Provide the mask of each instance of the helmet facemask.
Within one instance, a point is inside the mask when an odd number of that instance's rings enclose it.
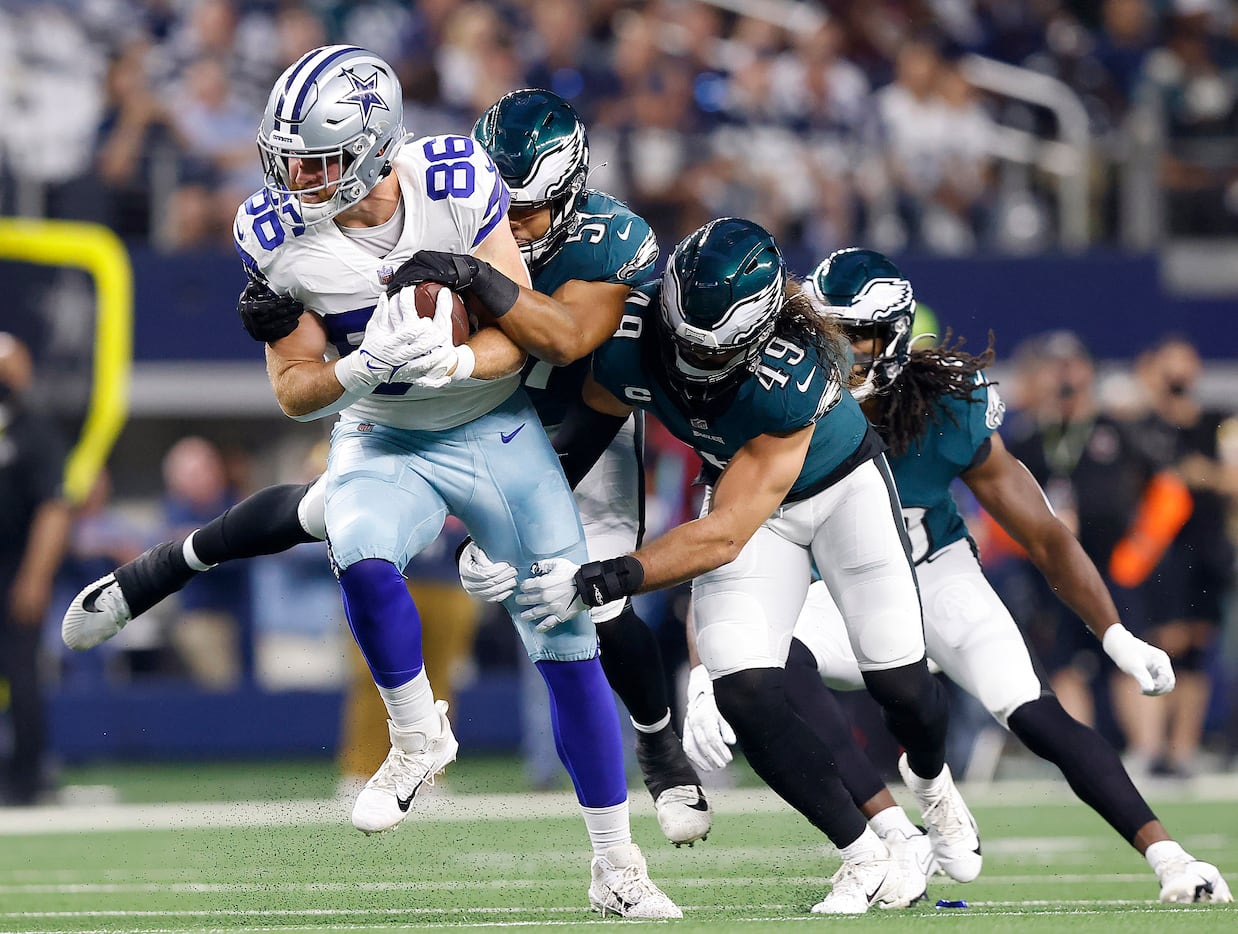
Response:
[[[560,196],[535,202],[522,202],[512,199],[511,207],[526,210],[534,210],[545,207],[550,208],[550,222],[546,232],[541,236],[532,240],[516,240],[525,262],[533,269],[556,252],[572,229],[587,176],[587,168],[582,168],[570,182],[566,193]]]
[[[852,249],[838,250],[819,265],[806,281],[806,291],[825,313],[835,317],[851,342],[871,340],[881,348],[870,357],[857,356],[853,365],[865,371],[864,383],[852,389],[853,396],[860,401],[888,390],[898,378],[910,357],[916,303],[910,282],[904,279],[891,261],[875,251]]]
[[[878,348],[875,353],[853,351],[853,374],[858,370],[864,374],[864,382],[851,390],[857,401],[863,401],[870,396],[883,393],[891,387],[901,373],[909,357],[911,325],[911,317],[903,317],[896,320],[881,322],[840,319],[840,325],[849,342],[854,345],[863,341],[871,341],[873,347]]]

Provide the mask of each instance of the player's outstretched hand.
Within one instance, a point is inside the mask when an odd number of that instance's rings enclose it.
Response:
[[[710,677],[704,665],[698,664],[691,669],[688,680],[687,706],[683,730],[683,749],[694,766],[703,771],[712,771],[725,767],[733,758],[730,748],[736,741],[734,731],[718,710]]]
[[[1143,693],[1147,695],[1159,695],[1171,692],[1177,683],[1170,658],[1164,651],[1136,637],[1120,623],[1111,626],[1105,631],[1102,644],[1104,650],[1119,668],[1138,682]]]
[[[579,565],[565,558],[550,558],[535,563],[532,568],[532,576],[522,582],[516,597],[516,603],[531,607],[520,614],[520,619],[526,622],[538,622],[536,629],[540,632],[545,632],[585,610],[587,606],[581,597],[576,580]]]
[[[517,575],[515,567],[505,562],[492,561],[475,542],[470,541],[461,551],[458,564],[460,578],[464,590],[471,595],[487,602],[500,603],[512,595],[516,589]]]
[[[273,343],[289,335],[295,330],[304,311],[304,305],[294,297],[275,294],[266,284],[255,279],[250,279],[238,298],[237,310],[246,331],[255,340],[268,343]]]

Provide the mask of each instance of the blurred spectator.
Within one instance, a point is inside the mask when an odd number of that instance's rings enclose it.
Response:
[[[1162,699],[1132,697],[1130,701],[1137,713],[1132,718],[1132,746],[1153,775],[1188,776],[1194,771],[1212,688],[1209,669],[1215,653],[1227,596],[1233,582],[1235,551],[1227,532],[1226,519],[1238,490],[1238,470],[1219,461],[1217,444],[1230,415],[1203,409],[1196,394],[1202,366],[1197,350],[1185,337],[1168,336],[1145,353],[1137,370],[1152,409],[1139,425],[1140,432],[1159,448],[1159,456],[1174,467],[1191,491],[1195,507],[1155,571],[1149,591],[1150,640],[1170,654],[1177,674],[1176,690]]]
[[[32,382],[32,362],[27,348],[7,333],[0,333],[0,670],[7,680],[12,743],[0,781],[0,802],[19,805],[35,804],[45,786],[46,735],[40,651],[42,629],[53,591],[53,581],[66,547],[72,514],[61,488],[64,472],[64,448],[52,422],[27,407],[25,395]]]
[[[526,82],[529,86],[549,89],[570,101],[588,125],[596,112],[597,103],[613,92],[614,78],[607,65],[607,57],[588,34],[587,5],[573,0],[540,0],[530,8],[532,29],[526,56],[529,63]],[[506,91],[500,90],[495,99]]]
[[[0,152],[13,189],[8,212],[63,218],[96,217],[100,205],[88,180],[92,159],[92,149],[101,111],[106,62],[104,49],[95,44],[64,1],[24,5],[0,13],[0,49],[4,54],[6,76],[0,79],[0,113],[5,130],[0,136]]]
[[[444,105],[455,114],[454,123],[458,128],[457,132],[468,133],[477,117],[491,104],[509,91],[523,84],[523,75],[512,42],[509,30],[493,5],[477,2],[461,4],[445,23],[442,43],[436,57],[440,91]]]
[[[1160,176],[1165,190],[1169,231],[1216,234],[1233,231],[1238,214],[1238,161],[1233,140],[1238,133],[1238,46],[1215,29],[1208,0],[1177,0],[1164,46],[1149,54],[1144,92],[1162,117],[1168,138]]]
[[[904,44],[898,54],[895,82],[877,91],[875,98],[891,187],[890,195],[907,245],[951,253],[973,252],[987,219],[989,191],[993,183],[990,154],[993,125],[958,68],[943,61],[933,45],[914,39]],[[876,239],[887,240],[890,236],[878,234]]]
[[[1130,103],[1142,73],[1146,59],[1156,40],[1154,11],[1149,0],[1105,0],[1102,7],[1102,18],[1094,54],[1104,71],[1109,88],[1103,92],[1113,115],[1120,117]]]
[[[179,183],[172,196],[162,240],[172,249],[214,246],[224,249],[232,243],[232,225],[237,205],[262,186],[262,176],[254,142],[255,133],[251,109],[235,96],[226,64],[218,58],[203,57],[195,62],[185,72],[183,87],[176,94],[177,104],[171,111],[171,125],[184,152]]]
[[[75,581],[89,582],[111,572],[114,568],[135,558],[151,544],[149,532],[114,508],[111,502],[112,486],[110,473],[105,468],[98,476],[87,498],[78,509],[75,515],[71,539],[66,556],[65,567]]]
[[[193,580],[179,594],[180,613],[170,638],[194,680],[207,689],[225,690],[236,686],[252,672],[252,637],[250,595],[250,568],[246,562],[228,562]],[[191,435],[173,444],[163,459],[165,529],[160,539],[176,539],[184,537],[237,502],[239,497],[231,486],[222,453],[211,441]]]
[[[1185,492],[1179,483],[1163,472],[1164,465],[1132,427],[1100,411],[1095,397],[1095,369],[1089,352],[1072,332],[1058,331],[1033,339],[1035,346],[1016,351],[1032,368],[1026,397],[1038,400],[1034,410],[1012,423],[1006,442],[1013,455],[1022,461],[1040,484],[1057,515],[1075,531],[1085,552],[1103,572],[1125,627],[1143,637],[1148,629],[1142,584],[1155,560],[1146,561],[1131,574],[1115,574],[1112,557],[1126,539],[1140,510],[1164,490]],[[1106,700],[1102,689],[1115,670],[1088,629],[1042,587],[1034,619],[1021,619],[1063,705],[1074,718],[1113,734],[1112,727],[1097,718],[1097,703]],[[1118,676],[1115,701],[1119,718],[1126,724],[1129,711],[1122,708],[1126,678]]]
[[[96,142],[96,168],[107,203],[103,218],[119,235],[149,238],[152,233],[152,221],[159,182],[156,177],[158,160],[172,158],[173,139],[166,107],[150,87],[148,71],[150,47],[144,40],[128,44],[110,64],[107,78],[105,107]]]

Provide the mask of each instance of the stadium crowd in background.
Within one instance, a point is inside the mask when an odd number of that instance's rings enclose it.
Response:
[[[1061,80],[1079,96],[1090,124],[1097,192],[1088,213],[1097,240],[1115,240],[1119,174],[1139,136],[1127,121],[1138,112],[1167,136],[1159,171],[1170,230],[1208,234],[1231,228],[1238,210],[1238,162],[1229,141],[1238,130],[1238,15],[1223,0],[1057,0],[1042,3],[924,2],[792,4],[793,14],[779,25],[693,0],[473,0],[282,3],[277,0],[44,1],[11,3],[0,15],[0,53],[16,65],[0,77],[0,108],[7,130],[0,176],[4,212],[102,220],[125,235],[175,250],[229,245],[230,205],[257,187],[253,118],[271,81],[306,48],[331,42],[361,45],[393,61],[405,90],[409,125],[466,133],[482,110],[508,90],[529,85],[550,88],[571,101],[590,128],[597,185],[630,202],[669,243],[713,216],[751,216],[788,247],[798,244],[815,256],[858,241],[887,252],[916,247],[943,253],[1040,249],[1050,242],[1055,199],[1041,171],[997,157],[1011,153],[1010,128],[1052,137],[1054,119],[1045,109],[980,93],[968,80],[963,56],[975,53]]]

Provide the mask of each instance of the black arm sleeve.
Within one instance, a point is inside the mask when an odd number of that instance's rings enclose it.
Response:
[[[582,399],[577,399],[569,409],[552,442],[570,486],[573,490],[600,458],[603,453],[617,435],[629,416],[615,416],[599,412],[591,408]]]

